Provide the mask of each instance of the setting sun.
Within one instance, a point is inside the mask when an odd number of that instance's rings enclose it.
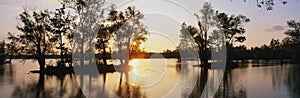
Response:
[[[135,59],[134,59],[130,61],[129,64],[130,65],[135,68],[137,68],[138,64],[139,66],[139,61]]]

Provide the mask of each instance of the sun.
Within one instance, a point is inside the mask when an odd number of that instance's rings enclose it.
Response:
[[[139,64],[139,61],[135,59],[134,59],[130,61],[129,64],[130,65],[134,67],[135,68],[137,68]]]

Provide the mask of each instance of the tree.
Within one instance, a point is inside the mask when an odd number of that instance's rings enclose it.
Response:
[[[115,38],[119,51],[119,52],[123,51],[121,47],[128,47],[130,53],[127,55],[140,51],[139,47],[143,41],[146,41],[146,37],[144,35],[143,37],[143,33],[147,32],[145,28],[140,21],[143,17],[141,13],[132,6],[128,7],[125,11],[117,11],[114,6],[111,6],[111,10],[108,15],[109,15],[107,19],[100,25],[100,29],[97,35],[96,40],[97,38],[96,45],[96,49],[101,50],[102,50],[103,55],[103,59],[104,65],[107,65],[106,56],[106,48],[108,48],[109,41],[111,38]],[[129,38],[129,46],[127,46],[127,39],[124,43],[124,38]],[[142,35],[134,38],[135,34],[139,35],[140,34]],[[134,21],[134,23],[130,22]]]
[[[107,59],[106,61],[107,55],[106,56],[107,51],[106,48],[108,47],[108,43],[112,36],[113,31],[112,33],[109,29],[109,27],[108,27],[103,24],[99,27],[100,29],[98,33],[97,32],[96,40],[97,40],[95,44],[95,48],[99,51],[103,50],[102,51],[103,57],[102,57],[104,65],[107,65]]]
[[[10,55],[10,58],[8,62],[10,63],[12,58],[13,58],[14,55],[19,55],[23,53],[24,51],[25,50],[21,48],[25,48],[21,46],[20,39],[16,36],[10,32],[8,32],[8,38],[11,42],[7,44],[6,43],[7,50],[6,48],[7,54],[8,55]]]
[[[65,11],[65,5],[64,5],[60,8],[54,10],[56,11],[50,12],[54,15],[50,18],[51,32],[53,35],[54,36],[50,38],[50,41],[56,43],[54,42],[59,42],[59,46],[55,48],[60,49],[60,51],[61,65],[65,65],[62,63],[64,62],[63,57],[65,53],[68,49],[69,48],[65,47],[65,43],[63,41],[64,39],[68,39],[70,43],[72,40],[74,31],[72,26],[74,26],[75,20],[76,18]],[[67,37],[64,37],[65,36]]]
[[[195,14],[198,20],[198,29],[194,27],[190,26],[188,26],[184,23],[182,24],[182,28],[181,33],[183,29],[184,30],[188,31],[191,35],[192,37],[195,41],[199,49],[199,56],[200,54],[201,63],[205,65],[208,64],[209,55],[208,51],[213,51],[208,48],[210,47],[216,51],[224,42],[218,40],[220,37],[221,39],[223,34],[225,37],[225,42],[227,46],[228,47],[233,47],[234,42],[241,42],[241,43],[246,40],[245,36],[242,35],[245,33],[245,29],[243,27],[243,23],[246,23],[250,21],[246,16],[240,15],[236,16],[234,15],[228,16],[227,14],[223,13],[219,13],[217,10],[215,13],[210,4],[206,2],[203,7],[200,11],[202,15],[201,18],[199,15]],[[211,39],[208,39],[208,32],[213,31],[211,36],[209,38]],[[217,29],[219,30],[211,30],[209,29],[215,27],[219,28]],[[214,46],[212,46],[208,44],[209,40]],[[181,37],[183,37],[182,34]]]
[[[187,23],[182,23],[179,38],[180,36],[180,42],[177,49],[186,54],[181,54],[181,58],[188,57],[201,54],[200,55],[201,64],[204,64],[204,49],[203,51],[204,43],[204,38],[202,36],[204,35],[200,35],[199,31],[198,28],[194,27],[190,25],[185,24]],[[192,52],[195,51],[200,52],[197,54],[193,54]],[[201,49],[203,50],[200,50]],[[187,56],[184,56],[185,55]]]
[[[138,37],[133,39],[132,42],[134,43],[130,44],[130,50],[129,48],[130,54],[135,54],[144,52],[144,50],[140,47],[142,43],[146,41],[148,39],[144,36],[140,36]]]
[[[234,15],[228,16],[228,15],[224,13],[220,13],[216,12],[217,22],[217,28],[219,28],[219,32],[224,34],[227,50],[227,60],[230,60],[232,55],[233,55],[233,50],[234,46],[233,46],[235,42],[237,42],[241,43],[245,41],[246,39],[246,38],[243,34],[245,33],[245,29],[243,27],[243,23],[251,22],[250,21],[250,19],[245,16],[241,15],[236,16]]]
[[[128,65],[129,61],[129,57],[130,53],[131,52],[133,51],[131,47],[133,42],[134,43],[137,45],[146,40],[145,34],[149,34],[149,33],[146,27],[142,24],[141,19],[145,18],[144,17],[144,15],[138,10],[133,6],[129,6],[123,11],[117,12],[119,11],[111,11],[109,19],[111,24],[111,30],[114,31],[114,40],[116,44],[113,45],[118,49],[114,52],[117,54],[112,55],[119,58],[122,65]]]
[[[84,60],[85,58],[89,59],[89,65],[94,62],[91,57],[92,54],[93,56],[94,47],[93,49],[94,43],[94,38],[101,28],[101,23],[103,23],[104,19],[105,5],[105,0],[84,0],[86,1],[80,0],[63,0],[61,3],[67,7],[72,9],[77,13],[75,13],[78,18],[77,22],[75,27],[77,31],[74,35],[74,38],[76,38],[75,43],[73,46],[73,53],[72,57],[76,57],[75,60],[77,60],[78,58],[79,64],[79,65],[83,66],[84,64]],[[75,63],[77,62],[72,62]]]
[[[43,10],[38,12],[36,11],[35,10],[31,16],[26,10],[20,14],[19,15],[19,20],[23,23],[16,28],[22,32],[18,37],[22,46],[26,46],[26,54],[29,55],[35,55],[35,60],[36,58],[38,62],[40,67],[40,71],[43,73],[45,69],[45,54],[49,52],[51,48],[51,44],[48,39],[49,39],[51,35],[50,35],[49,31],[51,28],[49,24],[50,22],[49,17],[50,19],[50,14],[48,10]]]
[[[5,58],[5,42],[3,41],[4,42],[0,42],[0,64],[4,64]]]
[[[215,19],[214,10],[212,8],[211,4],[207,2],[205,2],[203,7],[200,11],[202,15],[200,17],[198,14],[194,14],[198,20],[198,24],[199,28],[198,29],[194,27],[190,26],[186,26],[185,22],[184,24],[183,22],[182,27],[181,33],[183,29],[184,30],[187,30],[191,35],[195,41],[199,49],[199,53],[201,61],[201,64],[205,65],[208,64],[208,59],[209,59],[208,55],[209,50],[208,39],[208,33],[211,26],[212,28],[215,24]],[[184,34],[180,37],[182,37],[186,34]]]
[[[259,8],[263,8],[268,11],[273,10],[273,9],[275,5],[274,1],[276,0],[254,0],[256,1],[256,6]],[[279,2],[284,5],[285,5],[289,2],[286,0],[277,0]],[[245,3],[247,0],[244,0]],[[231,1],[233,0],[229,0]]]
[[[291,29],[285,32],[286,36],[287,35],[289,36],[287,38],[290,40],[291,44],[296,44],[300,43],[300,22],[296,22],[295,20],[291,20],[287,22],[288,25]]]
[[[244,35],[243,34],[245,33],[245,29],[243,27],[243,23],[251,22],[250,21],[250,19],[245,16],[241,15],[236,16],[234,15],[228,16],[227,14],[223,13],[218,13],[217,11],[216,15],[217,19],[217,26],[221,32],[223,32],[225,37],[226,43],[228,46],[232,46],[235,42],[239,42],[241,43],[245,41],[246,39]]]
[[[265,8],[267,10],[273,10],[274,4],[275,6],[274,0],[256,0],[256,3],[257,7],[261,8]],[[284,5],[287,4],[288,1],[284,0],[277,0]]]
[[[292,60],[296,62],[299,62],[300,60],[299,56],[296,54],[300,54],[299,49],[300,51],[300,22],[296,22],[295,20],[291,20],[287,22],[288,25],[291,29],[288,30],[284,33],[288,36],[284,39],[284,43],[287,47],[287,51],[289,51],[291,56]]]

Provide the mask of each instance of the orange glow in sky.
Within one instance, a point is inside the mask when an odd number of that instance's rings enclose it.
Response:
[[[264,44],[269,44],[272,38],[279,39],[283,39],[285,36],[284,31],[288,30],[286,22],[289,20],[300,20],[300,8],[298,0],[291,0],[285,5],[280,4],[277,0],[275,0],[275,5],[273,11],[268,11],[261,9],[256,6],[255,0],[247,0],[247,2],[243,2],[243,0],[231,1],[233,0],[209,0],[215,10],[229,14],[236,14],[234,15],[242,14],[246,16],[251,19],[251,23],[244,24],[246,31],[245,35],[247,40],[242,44],[248,47],[260,46]],[[159,52],[167,49],[174,50],[179,43],[179,34],[180,26],[182,22],[186,22],[187,24],[196,25],[195,17],[189,17],[188,13],[180,8],[172,5],[162,3],[158,4],[139,4],[139,2],[143,2],[143,0],[136,0],[137,2],[136,8],[140,10],[145,16],[145,24],[151,32],[146,42],[142,44],[142,49],[143,47],[146,51]],[[15,28],[19,24],[17,20],[18,14],[22,12],[24,6],[30,9],[46,9],[53,10],[61,6],[57,0],[0,0],[0,14],[1,12],[0,21],[0,40],[7,40],[7,32],[17,33],[21,32]],[[202,7],[204,1],[198,0],[191,0],[187,1],[177,0],[173,0],[175,1],[191,11],[191,12],[199,14],[199,11]],[[152,9],[157,10],[163,10],[163,14],[152,14],[148,11]],[[124,2],[124,0],[112,0],[111,3],[117,3]],[[164,12],[171,14],[169,15],[164,15]]]

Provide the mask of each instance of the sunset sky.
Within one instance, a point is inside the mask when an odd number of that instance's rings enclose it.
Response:
[[[175,47],[179,42],[179,32],[181,23],[183,22],[194,25],[197,23],[193,13],[197,13],[200,14],[199,10],[202,8],[204,0],[131,0],[124,2],[124,0],[113,0],[109,3],[113,3],[117,5],[118,9],[123,9],[129,5],[135,5],[137,9],[140,9],[145,16],[144,23],[148,28],[150,32],[149,39],[143,46],[147,51],[152,51],[156,52],[161,51],[167,49],[175,49]],[[242,2],[245,0],[208,0],[212,5],[215,10],[219,10],[219,12],[224,12],[230,14],[241,14],[246,16],[251,19],[250,23],[245,24],[246,32],[245,34],[247,39],[243,44],[249,47],[260,46],[264,44],[268,44],[272,38],[281,39],[286,37],[283,32],[287,30],[287,26],[286,22],[289,20],[300,20],[300,1],[296,0],[289,0],[287,4],[285,5],[280,4],[278,0],[275,0],[275,6],[273,11],[269,11],[256,7],[255,0],[247,0],[247,2]],[[22,7],[26,6],[31,9],[46,9],[52,10],[61,6],[56,0],[0,0],[0,14],[1,12],[0,21],[0,39],[2,40],[6,39],[7,32],[19,33],[19,31],[15,29],[18,24],[17,18],[18,14],[22,12]]]

